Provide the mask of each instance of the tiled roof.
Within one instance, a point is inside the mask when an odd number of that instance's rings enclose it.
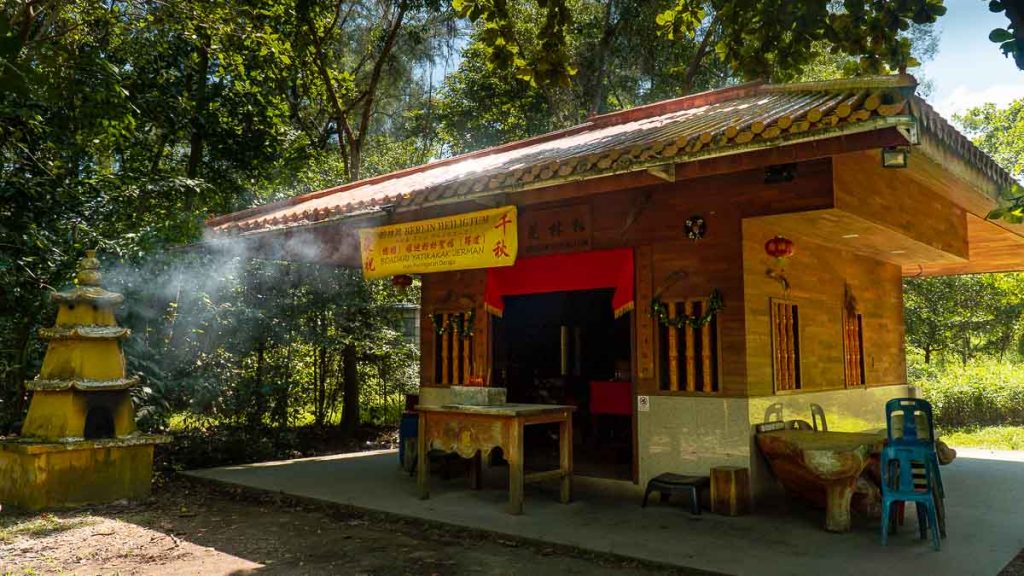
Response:
[[[405,207],[451,201],[481,195],[535,188],[564,182],[673,164],[714,156],[902,124],[913,125],[915,116],[922,117],[922,128],[936,127],[942,139],[993,179],[1010,177],[912,93],[917,83],[911,76],[898,75],[789,85],[749,84],[689,96],[592,118],[584,124],[568,129],[285,200],[277,203],[211,219],[206,225],[217,233],[243,234],[312,224],[380,210],[386,206]]]

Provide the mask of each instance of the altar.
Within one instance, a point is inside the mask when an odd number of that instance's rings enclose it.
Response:
[[[481,459],[495,448],[500,448],[509,466],[509,496],[508,513],[522,514],[524,483],[558,479],[560,483],[560,501],[567,504],[571,499],[572,465],[572,406],[509,403],[489,406],[454,405],[432,406],[418,405],[419,421],[417,440],[417,476],[420,499],[429,498],[429,481],[430,471],[428,452],[433,449],[457,453],[462,457],[472,459],[472,487],[479,490],[481,483]],[[524,474],[524,426],[558,423],[559,429],[559,467],[556,469]]]

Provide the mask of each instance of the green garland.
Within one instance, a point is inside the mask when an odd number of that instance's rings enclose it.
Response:
[[[709,323],[713,318],[724,306],[720,293],[716,288],[708,298],[707,305],[700,316],[682,315],[670,319],[668,312],[668,306],[657,297],[653,298],[651,302],[651,314],[660,324],[678,329],[686,327],[699,328]]]
[[[473,330],[475,315],[475,310],[471,309],[463,313],[452,314],[448,321],[442,322],[440,318],[443,314],[439,313],[429,314],[433,324],[435,335],[439,336],[447,333],[452,332],[461,338],[466,339],[473,337]]]

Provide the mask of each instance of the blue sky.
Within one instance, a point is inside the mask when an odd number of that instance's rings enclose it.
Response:
[[[950,119],[954,113],[988,102],[1003,106],[1015,99],[1024,98],[1024,72],[1017,69],[1012,60],[1004,57],[996,45],[988,40],[988,33],[995,27],[1006,27],[1008,21],[1004,15],[989,12],[987,0],[946,0],[947,13],[937,22],[940,33],[938,51],[934,59],[917,68],[908,71],[931,81],[934,89],[927,99],[945,118]]]

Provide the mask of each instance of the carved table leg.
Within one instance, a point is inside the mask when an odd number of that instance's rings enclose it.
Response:
[[[420,499],[429,499],[429,467],[427,433],[428,435],[426,414],[420,413],[419,418],[417,437],[417,482]]]
[[[559,434],[560,446],[559,450],[560,458],[560,470],[562,474],[561,479],[560,501],[563,503],[569,503],[571,499],[572,469],[572,430],[570,421],[568,418],[559,422]]]
[[[508,453],[506,457],[509,465],[509,505],[508,512],[515,515],[522,514],[523,508],[524,479],[523,436],[523,424],[520,418],[513,418],[506,424],[511,427],[508,434]]]
[[[482,452],[478,450],[471,459],[470,470],[471,487],[475,490],[480,490],[482,486]]]
[[[832,482],[826,485],[827,496],[825,530],[833,532],[849,532],[851,525],[850,505],[856,482],[855,478]]]

